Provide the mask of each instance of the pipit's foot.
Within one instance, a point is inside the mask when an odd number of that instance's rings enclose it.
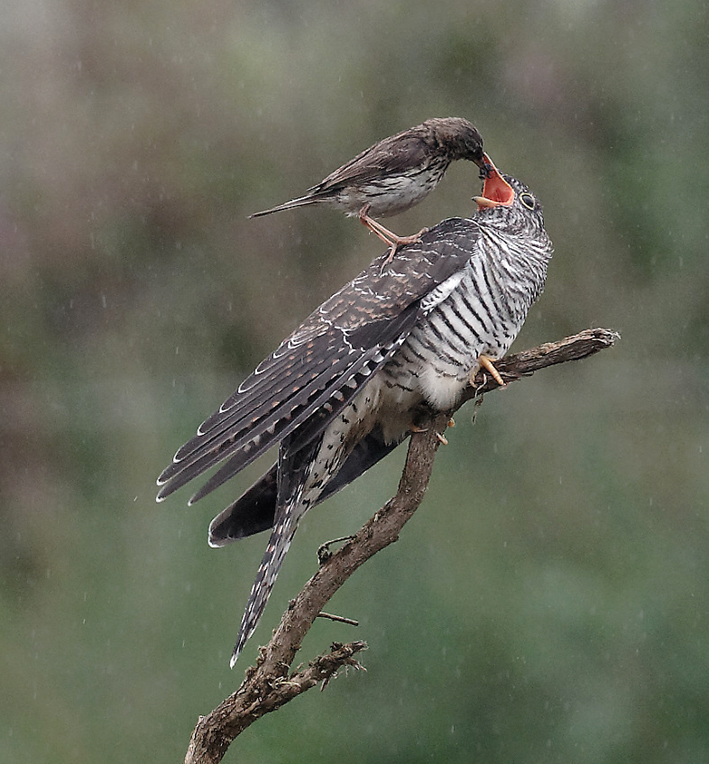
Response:
[[[448,445],[448,441],[446,437],[441,433],[436,432],[436,436],[437,438],[442,445]]]
[[[399,236],[395,234],[368,215],[369,205],[365,205],[360,211],[359,216],[360,221],[372,232],[376,235],[386,244],[390,247],[389,255],[382,265],[383,267],[391,263],[397,251],[400,246],[412,243],[419,241],[421,236],[429,230],[428,228],[423,228],[416,234],[408,236]]]
[[[479,365],[491,374],[491,375],[500,387],[506,387],[506,384],[497,370],[494,366],[491,358],[485,355],[480,355],[478,359]]]

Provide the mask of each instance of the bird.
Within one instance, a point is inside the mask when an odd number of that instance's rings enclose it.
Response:
[[[377,222],[374,218],[391,216],[407,210],[425,198],[439,183],[452,161],[463,159],[474,161],[484,174],[488,171],[483,152],[483,141],[479,132],[468,120],[457,117],[433,118],[376,143],[336,170],[301,196],[278,206],[252,214],[253,218],[312,204],[324,204],[335,208],[351,216],[358,216],[361,222],[390,247],[390,261],[399,246],[416,241],[425,230],[411,236],[398,236]]]
[[[272,446],[278,445],[277,461],[265,475],[210,522],[208,543],[215,548],[270,528],[270,537],[247,602],[230,663],[232,667],[258,624],[300,520],[309,508],[333,495],[391,452],[414,431],[422,410],[451,411],[478,369],[503,356],[522,327],[528,311],[543,290],[552,249],[538,200],[522,182],[493,168],[486,180],[471,217],[446,219],[402,249],[387,266],[387,251],[372,261],[371,265],[323,303],[254,370],[178,452],[158,479],[158,502],[211,468],[221,464],[189,501],[191,505],[231,478]]]

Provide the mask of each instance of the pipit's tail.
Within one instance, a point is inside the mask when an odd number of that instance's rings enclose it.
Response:
[[[291,209],[316,203],[320,201],[320,199],[311,195],[305,195],[305,196],[294,199],[278,206],[251,214],[248,218],[254,218],[267,215],[276,212]]]

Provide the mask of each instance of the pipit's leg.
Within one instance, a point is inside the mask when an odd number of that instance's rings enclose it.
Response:
[[[393,259],[399,246],[416,242],[425,233],[430,229],[424,228],[416,234],[402,237],[395,234],[381,224],[377,221],[370,217],[368,213],[370,206],[368,203],[359,211],[359,218],[363,225],[364,225],[390,247],[389,255],[383,265],[389,264]]]
[[[479,365],[491,374],[491,375],[501,388],[506,386],[506,384],[495,367],[494,367],[492,359],[485,355],[480,355],[478,359]]]

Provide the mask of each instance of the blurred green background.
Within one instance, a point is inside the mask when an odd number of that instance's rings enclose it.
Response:
[[[266,537],[260,536],[218,551],[206,545],[207,522],[260,473],[265,460],[189,510],[186,491],[156,506],[154,478],[196,427],[300,320],[383,249],[361,226],[328,209],[308,209],[247,221],[247,214],[294,197],[374,141],[433,116],[464,116],[479,126],[493,160],[539,194],[556,248],[545,293],[530,315],[516,349],[599,325],[622,332],[622,343],[592,359],[549,370],[486,399],[473,428],[466,408],[439,455],[426,501],[398,542],[356,573],[329,609],[360,620],[359,629],[318,621],[301,651],[307,661],[334,640],[366,639],[366,672],[341,677],[254,725],[234,744],[224,761],[273,762],[643,762],[709,762],[709,491],[708,370],[709,28],[706,2],[566,1],[512,3],[288,0],[101,2],[90,0],[2,2],[0,159],[0,761],[4,762],[182,762],[193,724],[236,687],[285,606],[315,568],[318,543],[357,529],[394,491],[404,450],[305,518],[261,625],[233,673],[227,661]],[[458,163],[431,198],[390,223],[402,235],[470,210],[479,186],[475,166]]]

